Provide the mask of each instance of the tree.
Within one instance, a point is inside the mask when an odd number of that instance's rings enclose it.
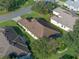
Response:
[[[77,59],[77,57],[66,54],[59,59]]]
[[[0,0],[0,9],[1,11],[5,9],[8,11],[13,10],[19,7],[21,7],[19,6],[25,3],[25,1],[28,1],[26,0]]]
[[[18,8],[28,0],[11,0],[10,6],[8,8],[9,12],[10,11],[14,10]]]
[[[32,10],[33,10],[42,14],[46,14],[51,13],[54,8],[58,6],[57,5],[56,3],[48,2],[42,1],[37,3],[36,3],[32,6]]]
[[[31,48],[32,52],[35,57],[35,58],[40,59],[50,59],[51,54],[52,56],[53,50],[54,49],[55,48],[56,51],[56,46],[54,42],[54,47],[54,48],[53,48],[53,45],[50,40],[50,43],[49,40],[45,38],[44,38],[40,40],[36,40],[32,42],[30,46],[31,46]]]
[[[77,20],[73,28],[74,29],[72,34],[71,34],[74,42],[79,48],[79,20]]]
[[[62,37],[59,39],[63,39],[61,40],[65,42],[63,43],[69,47],[73,44],[73,41],[70,33],[72,32],[64,32]]]
[[[9,5],[10,7],[11,0],[5,0],[7,1],[3,0],[0,0],[0,10],[7,9],[8,9]]]

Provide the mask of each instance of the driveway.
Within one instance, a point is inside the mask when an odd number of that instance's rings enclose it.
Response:
[[[0,15],[0,21],[3,20],[9,20],[18,16],[20,16],[24,14],[32,12],[31,11],[31,6],[30,6],[26,8],[24,7],[25,8],[20,8],[19,10],[8,13],[9,14]]]

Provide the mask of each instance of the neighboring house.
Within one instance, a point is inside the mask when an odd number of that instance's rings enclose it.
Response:
[[[66,6],[71,10],[75,11],[79,11],[79,0],[68,0],[63,4]]]
[[[22,19],[18,21],[18,24],[22,26],[25,30],[25,31],[31,35],[34,39],[38,39],[44,37],[48,37],[54,34],[59,33],[51,27],[48,23],[49,22],[42,21],[41,19],[39,20],[34,19],[30,20],[26,19]]]
[[[59,6],[58,8],[57,8],[53,10],[53,14],[56,16],[51,17],[51,23],[52,23],[57,26],[61,28],[66,31],[72,31],[73,30],[73,26],[75,23],[75,21],[79,18],[75,16],[70,13],[67,13],[69,12],[65,10],[60,8]]]
[[[25,53],[25,54],[29,54],[30,53],[28,47],[27,48],[27,44],[24,43],[27,41],[24,41],[24,38],[20,36],[18,36],[14,30],[10,27],[2,27],[4,28],[0,28],[0,58],[6,56],[7,56],[13,53],[16,53],[17,55]]]

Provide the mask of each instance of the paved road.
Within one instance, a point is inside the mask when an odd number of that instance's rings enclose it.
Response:
[[[30,6],[26,8],[20,8],[19,10],[8,13],[9,14],[0,15],[0,21],[3,20],[9,20],[15,17],[20,16],[24,14],[32,12],[31,11],[31,6]]]

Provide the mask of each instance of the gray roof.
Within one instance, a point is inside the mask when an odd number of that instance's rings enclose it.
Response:
[[[58,0],[46,0],[44,1],[56,2],[60,0]]]
[[[79,7],[79,0],[75,1],[69,0],[67,0],[66,3],[67,4],[70,6],[72,6],[76,9],[78,9]]]
[[[79,17],[74,16],[70,13],[67,13],[69,12],[65,10],[60,8],[56,8],[56,9],[53,10],[57,12],[58,12],[61,17],[56,16],[52,17],[56,22],[61,23],[61,24],[70,28],[73,29],[73,24],[74,26],[75,22],[78,18]]]
[[[14,31],[13,32],[11,28],[7,28],[7,31],[6,30],[6,28],[0,28],[0,57],[2,57],[9,54],[13,52],[16,52],[17,54],[24,53],[28,53],[26,51],[22,50],[22,49],[15,46],[11,44],[10,43],[8,40],[11,40],[9,39],[14,40],[17,36],[15,32]],[[5,32],[7,32],[9,33],[7,33],[5,34]],[[13,37],[14,39],[12,39]],[[7,35],[9,36],[6,36]],[[19,38],[18,37],[18,39],[19,39]]]

